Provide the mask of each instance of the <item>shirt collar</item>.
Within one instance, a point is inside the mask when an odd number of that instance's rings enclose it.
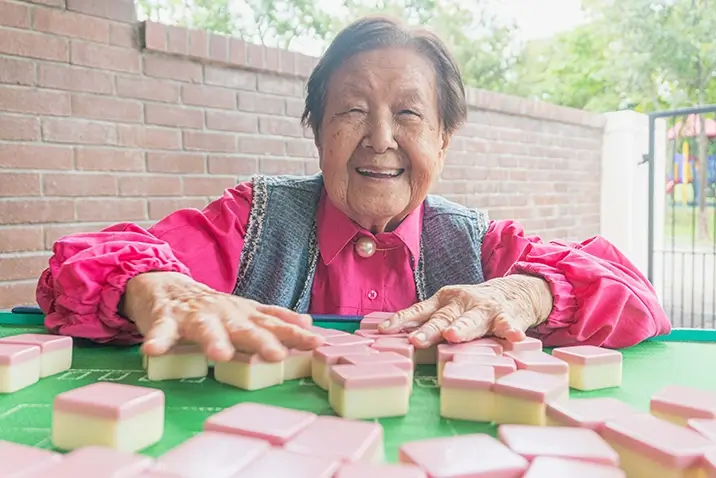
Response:
[[[324,188],[322,192],[317,213],[318,243],[320,253],[325,264],[331,263],[343,248],[349,245],[356,235],[366,235],[380,241],[383,236],[392,235],[400,240],[409,250],[413,258],[413,268],[417,267],[420,255],[420,239],[422,230],[423,204],[411,212],[392,233],[381,233],[376,236],[358,225],[332,203]]]

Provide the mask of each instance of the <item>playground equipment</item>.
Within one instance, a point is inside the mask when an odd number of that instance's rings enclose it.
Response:
[[[686,120],[677,122],[667,133],[668,140],[672,141],[676,149],[681,142],[681,154],[674,154],[672,166],[667,172],[667,195],[673,194],[674,199],[679,198],[682,205],[686,205],[691,201],[698,204],[699,198],[699,192],[697,186],[700,172],[698,157],[698,151],[691,152],[689,139],[698,137],[701,130],[701,121],[694,115],[689,115]],[[716,155],[711,154],[706,157],[706,189],[716,189]],[[712,119],[706,119],[706,135],[710,142],[709,153],[713,150],[712,142],[716,135],[716,122]]]

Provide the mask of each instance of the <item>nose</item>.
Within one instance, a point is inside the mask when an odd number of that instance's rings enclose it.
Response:
[[[390,149],[397,150],[398,146],[394,136],[394,126],[390,117],[374,117],[369,119],[368,128],[362,142],[363,147],[371,148],[378,154],[384,153]]]

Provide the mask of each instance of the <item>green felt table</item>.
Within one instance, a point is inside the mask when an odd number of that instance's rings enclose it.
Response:
[[[76,340],[72,370],[43,379],[35,385],[12,394],[0,395],[0,439],[52,450],[50,435],[52,404],[55,394],[98,381],[107,381],[158,388],[166,393],[166,416],[164,436],[159,443],[140,452],[150,456],[158,456],[199,432],[208,416],[239,402],[250,401],[310,411],[323,415],[333,415],[327,401],[327,393],[313,384],[310,379],[295,380],[260,391],[243,391],[216,382],[211,376],[201,379],[155,382],[148,381],[142,368],[138,347],[102,346]],[[620,388],[591,392],[570,391],[571,397],[613,397],[647,411],[650,396],[664,386],[674,384],[716,390],[716,330],[675,330],[671,335],[624,349],[623,384]],[[435,366],[421,366],[416,369],[415,383],[408,416],[379,420],[385,431],[386,459],[392,462],[396,461],[398,447],[406,441],[442,436],[481,432],[495,434],[496,428],[490,424],[441,419],[439,415],[439,389],[436,383]],[[28,324],[39,319],[31,317],[25,319],[0,312],[0,336],[42,331],[41,326]],[[327,323],[323,326],[355,330],[354,324]]]

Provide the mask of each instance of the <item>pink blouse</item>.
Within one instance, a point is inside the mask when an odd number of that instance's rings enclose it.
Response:
[[[37,289],[37,301],[46,315],[46,325],[51,332],[90,339],[99,342],[134,343],[142,341],[133,324],[117,314],[118,304],[127,281],[139,273],[150,271],[174,271],[183,273],[219,291],[230,293],[234,286],[252,201],[252,185],[247,182],[230,189],[203,210],[187,209],[174,212],[147,230],[130,223],[117,224],[100,232],[75,234],[61,238],[55,243],[49,265],[40,278]],[[516,273],[538,274],[547,281],[553,293],[553,309],[547,321],[529,332],[549,346],[590,344],[616,348],[634,345],[647,338],[670,332],[670,324],[650,283],[615,247],[599,236],[580,243],[545,242],[534,236],[526,236],[520,224],[505,220],[491,222],[482,247],[483,270],[486,280]],[[410,256],[418,257],[423,209],[419,208],[409,215],[394,232],[374,235],[356,225],[323,195],[318,209],[318,239],[320,255],[313,286],[309,313],[361,315],[374,311],[398,311],[417,302]],[[367,260],[355,254],[352,241],[360,234],[376,238],[379,251]]]

